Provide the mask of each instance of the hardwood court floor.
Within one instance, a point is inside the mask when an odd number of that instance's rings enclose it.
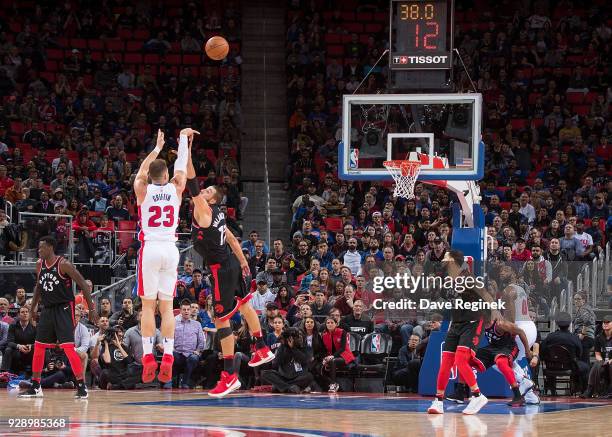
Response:
[[[122,435],[159,436],[226,436],[239,437],[315,435],[352,437],[357,436],[524,436],[610,436],[612,428],[612,402],[572,400],[565,399],[545,401],[539,406],[511,409],[501,400],[493,400],[476,416],[465,416],[460,413],[463,407],[445,403],[446,413],[442,416],[434,416],[424,413],[431,400],[416,396],[344,394],[281,395],[240,392],[221,400],[209,398],[204,392],[184,390],[164,391],[111,391],[91,390],[89,400],[74,400],[72,390],[45,390],[43,399],[18,399],[15,394],[4,391],[0,392],[0,436],[20,435],[43,436],[49,435],[90,436]],[[9,429],[6,424],[8,417],[32,417],[67,416],[70,420],[70,429],[40,431],[32,429]]]

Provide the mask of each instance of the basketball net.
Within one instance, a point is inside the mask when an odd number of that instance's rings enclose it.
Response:
[[[415,184],[421,169],[421,161],[401,160],[384,161],[383,164],[393,178],[395,183],[394,196],[409,199],[414,198],[414,190]]]

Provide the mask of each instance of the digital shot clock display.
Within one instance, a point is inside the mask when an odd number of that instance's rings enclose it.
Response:
[[[391,0],[390,15],[390,54],[389,61],[391,69],[400,70],[446,69],[451,68],[452,54],[452,0],[417,0],[405,1]]]

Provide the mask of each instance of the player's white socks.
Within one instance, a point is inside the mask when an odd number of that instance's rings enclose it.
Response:
[[[142,337],[143,353],[143,355],[152,354],[154,341],[154,337]]]
[[[163,337],[163,342],[164,354],[168,354],[171,355],[173,354],[174,344],[174,338],[168,339],[170,338]]]

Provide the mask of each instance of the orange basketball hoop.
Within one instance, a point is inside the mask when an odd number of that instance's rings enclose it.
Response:
[[[396,185],[394,191],[394,196],[410,199],[415,197],[414,194],[414,189],[421,167],[421,161],[401,160],[384,161],[383,164],[393,178]]]

